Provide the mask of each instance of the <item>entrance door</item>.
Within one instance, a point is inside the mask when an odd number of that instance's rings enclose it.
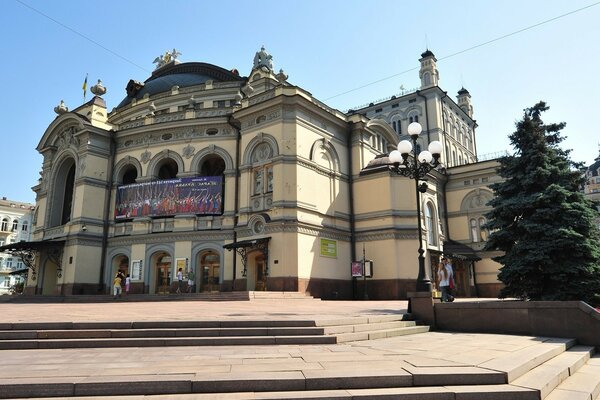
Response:
[[[266,265],[264,256],[261,255],[256,257],[256,278],[255,283],[256,287],[255,288],[256,291],[266,291]]]
[[[156,294],[169,294],[170,290],[171,278],[171,267],[170,263],[162,263],[157,265],[156,284]]]
[[[56,295],[57,277],[57,265],[51,261],[47,261],[44,266],[44,271],[43,278],[42,295]]]
[[[220,262],[219,255],[212,251],[202,255],[201,260],[200,266],[201,270],[200,285],[200,291],[203,292],[220,291]]]

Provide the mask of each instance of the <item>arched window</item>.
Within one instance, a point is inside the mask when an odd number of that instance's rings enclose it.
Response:
[[[220,157],[216,155],[211,155],[202,162],[200,169],[200,176],[219,176],[223,174],[225,170],[225,161]]]
[[[63,205],[62,209],[61,226],[70,221],[73,197],[74,188],[75,170],[75,164],[73,163],[68,172],[64,188]]]
[[[393,130],[399,135],[403,134],[402,133],[401,124],[401,117],[398,115],[394,115],[396,116],[393,116],[391,121]]]
[[[478,223],[479,221],[479,230],[480,238],[482,241],[486,241],[488,236],[488,232],[485,228],[486,221],[484,217],[480,217]]]
[[[425,208],[425,213],[427,232],[428,240],[428,244],[433,245],[437,245],[437,237],[435,229],[435,224],[434,209],[432,204],[428,203]]]
[[[424,84],[426,86],[431,84],[431,77],[430,73],[427,72],[423,74]]]
[[[267,142],[263,142],[256,147],[252,153],[253,175],[253,195],[259,195],[272,192],[273,190],[273,167],[270,163],[273,151]]]
[[[137,178],[137,169],[132,165],[128,165],[123,173],[122,182],[124,185],[131,184],[135,183]]]
[[[170,158],[166,158],[159,164],[158,169],[158,179],[162,180],[171,179],[176,179],[178,172],[178,166],[176,161]]]
[[[48,186],[50,189],[50,196],[47,205],[47,225],[40,221],[47,228],[57,227],[64,224],[70,220],[72,205],[74,194],[74,185],[76,166],[75,158],[70,157],[66,157],[54,168],[53,166],[52,176]],[[35,213],[33,217],[37,218]]]
[[[479,235],[478,224],[476,219],[471,219],[470,221],[470,225],[472,241],[475,242],[479,242],[480,237]]]
[[[1,231],[5,231],[4,232],[8,231],[8,225],[9,221],[8,218],[4,218],[2,221],[1,226]]]
[[[474,218],[470,219],[471,234],[473,242],[477,242],[486,241],[488,236],[488,232],[485,228],[486,220],[483,216],[478,218]]]
[[[22,231],[26,232],[28,229],[28,221],[23,221],[22,227]]]
[[[17,231],[18,229],[18,220],[16,219],[14,220],[13,221],[12,228],[11,230],[13,231]]]

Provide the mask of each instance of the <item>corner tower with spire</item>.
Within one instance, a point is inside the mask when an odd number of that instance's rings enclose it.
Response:
[[[438,86],[439,77],[439,73],[436,64],[437,59],[436,59],[434,53],[427,49],[424,53],[421,54],[421,58],[419,59],[421,66],[419,72],[419,76],[421,80],[421,90],[434,86]]]

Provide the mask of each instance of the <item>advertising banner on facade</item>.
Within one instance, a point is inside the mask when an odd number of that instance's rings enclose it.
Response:
[[[115,215],[115,220],[127,219],[144,216],[153,217],[168,216],[180,214],[222,215],[222,206],[223,192],[222,176],[209,176],[207,177],[197,177],[174,179],[124,185],[117,188]]]

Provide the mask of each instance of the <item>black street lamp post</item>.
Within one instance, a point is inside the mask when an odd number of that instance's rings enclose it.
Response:
[[[416,292],[432,292],[432,286],[431,281],[425,268],[424,250],[422,244],[421,208],[420,201],[420,193],[425,193],[427,189],[427,185],[425,182],[419,183],[419,181],[425,178],[430,171],[440,165],[439,159],[442,149],[442,144],[438,141],[433,141],[429,144],[428,151],[423,151],[416,155],[417,147],[417,140],[422,130],[421,124],[414,122],[408,126],[408,132],[411,137],[412,141],[404,140],[398,144],[398,150],[392,151],[389,155],[389,159],[393,166],[391,169],[398,174],[415,180],[417,207],[418,237],[419,245],[418,254],[419,252],[418,261],[419,269],[416,287]],[[412,159],[409,158],[413,149]]]

